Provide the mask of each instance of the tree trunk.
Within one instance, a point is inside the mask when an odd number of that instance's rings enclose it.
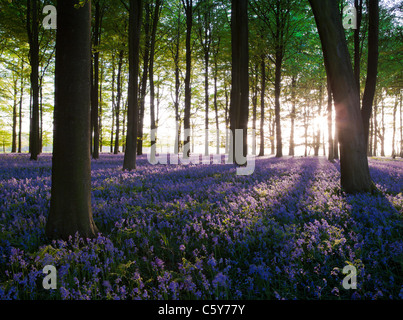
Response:
[[[191,74],[191,36],[193,20],[193,0],[183,0],[184,4],[184,8],[186,13],[186,64],[185,87],[185,96],[184,119],[184,129],[183,156],[184,158],[188,158],[190,154],[190,122],[191,100],[191,90],[190,86]]]
[[[216,132],[216,154],[220,154],[220,137],[219,124],[218,105],[217,99],[218,91],[217,87],[218,75],[218,66],[217,61],[215,56],[214,67],[214,108],[215,112]]]
[[[40,146],[39,143],[39,51],[38,28],[39,21],[38,20],[38,0],[27,0],[27,24],[29,44],[30,48],[29,51],[31,70],[30,80],[31,82],[32,116],[30,124],[30,140],[29,138],[30,146],[31,160],[37,160]]]
[[[252,155],[256,155],[256,131],[257,111],[257,106],[258,98],[257,100],[258,92],[258,64],[256,64],[255,67],[255,74],[253,87],[252,102]]]
[[[13,99],[14,100],[13,105],[12,127],[12,144],[11,151],[12,153],[16,153],[17,147],[17,104],[18,84],[18,79],[17,74],[15,74],[15,78],[13,81],[14,90]]]
[[[283,157],[282,148],[282,133],[281,128],[280,109],[280,105],[281,83],[281,79],[282,57],[282,48],[276,48],[275,69],[275,114],[276,136],[276,157]]]
[[[328,134],[328,160],[333,162],[334,158],[334,152],[333,131],[332,111],[332,107],[333,101],[329,77],[327,77],[327,94],[328,98],[327,111]]]
[[[291,120],[290,138],[289,153],[290,156],[294,156],[295,151],[294,134],[295,125],[296,109],[295,97],[296,81],[294,76],[293,75],[291,82],[291,98],[292,108],[290,116]]]
[[[21,87],[20,90],[19,110],[19,123],[18,142],[18,153],[21,153],[22,151],[22,106],[24,90],[24,78],[23,74],[24,68],[24,61],[22,61],[21,69],[20,82]]]
[[[122,48],[119,53],[118,67],[117,80],[117,95],[115,111],[115,122],[116,120],[115,129],[115,139],[114,154],[118,154],[119,152],[120,132],[120,108],[122,97],[122,69],[124,52]]]
[[[123,170],[132,170],[136,169],[137,141],[138,111],[138,85],[139,63],[139,53],[141,29],[142,7],[142,0],[130,0],[129,29],[129,77],[127,119],[127,129],[126,144],[123,167]]]
[[[327,74],[330,79],[331,86],[334,97],[336,113],[336,124],[338,128],[338,135],[340,146],[340,158],[341,186],[346,193],[367,192],[373,190],[373,184],[370,177],[362,119],[360,111],[360,99],[358,89],[355,84],[354,76],[341,19],[338,10],[337,2],[329,0],[309,0],[313,11],[321,40]]]
[[[403,158],[403,120],[402,105],[402,101],[403,93],[401,90],[400,93],[400,101],[399,105],[400,117],[400,157]]]
[[[316,123],[316,131],[314,134],[314,156],[319,156],[319,152],[321,135],[320,124],[318,123]],[[323,89],[322,85],[320,85],[319,92],[319,101],[318,112],[316,117],[320,116],[323,102]]]
[[[394,160],[396,156],[395,142],[396,132],[396,116],[398,103],[398,99],[397,94],[395,98],[395,103],[393,109],[393,117],[392,134],[392,153],[391,155]]]
[[[149,68],[150,43],[150,4],[148,1],[145,5],[145,20],[144,27],[145,39],[143,59],[143,72],[141,82],[140,99],[139,116],[138,131],[137,144],[138,142],[137,149],[137,155],[142,155],[143,153],[144,118],[145,106],[145,99],[147,87],[148,74]]]
[[[249,88],[248,67],[249,63],[248,30],[248,0],[232,1],[231,23],[232,57],[232,83],[230,109],[230,129],[232,133],[232,149],[230,146],[230,160],[239,165],[246,165],[246,162],[239,159],[235,156],[237,154],[236,149],[241,147],[243,157],[247,156],[247,130],[249,106]],[[241,144],[236,137],[236,130],[241,128],[243,140]]]
[[[52,239],[65,239],[78,233],[81,237],[87,238],[96,237],[98,230],[92,218],[91,199],[91,162],[89,145],[90,141],[90,103],[91,87],[90,76],[91,54],[90,28],[91,18],[91,9],[89,1],[78,9],[74,7],[76,0],[64,0],[57,3],[58,21],[56,40],[55,93],[53,158],[52,165],[52,181],[50,211],[46,227],[46,235]]]
[[[261,87],[260,108],[260,145],[259,156],[264,156],[264,128],[265,108],[265,98],[266,78],[266,68],[264,55],[262,55],[261,60]]]
[[[378,133],[378,124],[377,117],[378,105],[377,98],[375,95],[374,108],[374,112],[373,116],[374,120],[374,132],[373,145],[374,143],[373,150],[373,156],[376,156],[377,154]]]
[[[95,2],[95,23],[93,35],[93,43],[95,51],[93,54],[93,72],[91,102],[91,125],[93,137],[92,148],[92,159],[99,159],[99,90],[99,61],[100,27],[100,9],[99,0]]]
[[[360,46],[360,32],[362,16],[362,0],[354,0],[354,5],[356,9],[357,15],[357,27],[354,31],[354,72],[355,82],[358,90],[360,93],[360,61],[361,57]]]
[[[177,28],[174,51],[174,55],[175,77],[175,96],[174,100],[176,128],[175,133],[175,140],[174,153],[179,154],[181,142],[180,144],[180,129],[181,129],[179,109],[179,101],[180,79],[179,59],[180,37],[181,36],[180,29],[180,21],[181,13],[178,9],[177,25],[176,26]]]
[[[378,48],[379,26],[379,0],[369,0],[368,3],[369,24],[368,35],[368,59],[367,76],[365,88],[363,97],[361,114],[363,123],[364,130],[365,144],[368,145],[369,125],[369,121],[371,117],[373,101],[375,93],[376,87],[377,76],[378,56]]]
[[[385,117],[384,102],[384,98],[385,97],[381,96],[381,131],[380,135],[381,143],[381,157],[384,157],[385,155],[385,130],[386,132],[385,123]]]
[[[149,72],[150,98],[150,117],[151,139],[151,143],[150,158],[152,163],[156,162],[155,161],[156,152],[156,144],[157,140],[156,133],[157,128],[156,124],[155,109],[155,96],[154,73],[154,62],[155,52],[156,32],[160,14],[160,8],[161,2],[160,0],[156,0],[156,3],[153,16],[151,35],[150,44],[150,49]]]

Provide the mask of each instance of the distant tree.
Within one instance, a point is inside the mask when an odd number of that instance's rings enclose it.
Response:
[[[155,5],[152,16],[153,17],[152,21],[150,41],[149,62],[149,75],[150,97],[150,127],[152,131],[151,138],[151,146],[155,145],[157,140],[156,136],[157,124],[155,106],[155,92],[154,73],[154,69],[155,51],[157,26],[159,22],[161,10],[162,0],[156,0]],[[155,148],[151,148],[150,152],[151,154],[151,161],[154,162],[155,160]]]
[[[77,0],[64,0],[57,3],[58,25],[56,41],[55,98],[54,121],[54,131],[50,211],[46,226],[46,235],[52,239],[66,239],[78,232],[80,236],[88,238],[96,236],[98,230],[93,220],[91,205],[91,169],[90,140],[90,108],[91,82],[90,78],[91,60],[90,26],[91,22],[91,4],[87,1],[82,7],[76,8]]]

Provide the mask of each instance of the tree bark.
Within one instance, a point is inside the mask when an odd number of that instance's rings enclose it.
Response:
[[[378,135],[378,124],[377,117],[378,105],[377,98],[375,95],[374,108],[374,112],[373,116],[374,120],[374,128],[373,147],[373,156],[376,156],[377,154]]]
[[[122,48],[119,53],[118,67],[117,80],[117,94],[115,112],[115,122],[116,120],[115,129],[115,139],[114,154],[118,154],[119,153],[120,131],[120,108],[122,97],[122,69],[124,52]]]
[[[266,67],[264,55],[262,55],[261,60],[261,87],[260,108],[260,145],[259,156],[264,156],[264,129],[265,109],[265,98],[266,78]]]
[[[398,103],[398,99],[397,94],[395,98],[395,103],[393,109],[393,117],[392,134],[392,153],[391,155],[394,160],[396,156],[396,151],[395,146],[396,146],[395,142],[396,132],[396,116]]]
[[[354,70],[355,82],[357,87],[360,93],[360,61],[361,57],[360,46],[360,32],[362,16],[362,0],[354,0],[354,5],[356,9],[357,15],[357,27],[354,31]]]
[[[296,109],[295,95],[296,85],[296,81],[294,76],[293,75],[291,82],[291,100],[292,108],[290,116],[291,120],[290,138],[289,153],[290,156],[294,156],[295,151],[294,134],[295,125]]]
[[[92,150],[92,159],[99,159],[99,96],[99,55],[100,33],[100,6],[99,1],[95,1],[95,23],[93,35],[93,44],[95,50],[93,54],[93,72],[91,102],[91,125],[93,137]]]
[[[91,9],[89,1],[78,9],[74,7],[76,0],[65,0],[57,2],[58,26],[56,38],[55,100],[54,119],[54,133],[50,211],[46,227],[46,235],[52,239],[65,239],[78,233],[81,237],[89,238],[96,237],[98,230],[93,220],[91,205],[91,161],[89,144],[90,140],[90,104],[91,86],[90,77],[91,55],[90,25],[91,21]]]
[[[280,109],[280,105],[281,83],[281,75],[282,61],[283,59],[282,54],[282,50],[278,45],[276,49],[275,68],[275,114],[276,136],[276,157],[283,157],[282,148],[282,133],[281,128]]]
[[[242,146],[242,153],[245,158],[247,154],[247,130],[249,107],[249,78],[248,74],[249,58],[248,35],[248,0],[238,0],[232,2],[231,22],[232,56],[232,83],[230,109],[230,129],[232,133],[232,147],[230,150],[233,162],[239,165],[246,165],[235,158],[236,150],[236,146]],[[236,140],[236,129],[242,129],[242,144]]]
[[[16,153],[17,147],[17,104],[18,84],[18,78],[17,74],[14,74],[15,78],[13,82],[14,89],[13,100],[14,100],[13,105],[12,127],[12,144],[11,151],[12,153]]]
[[[138,86],[139,64],[139,49],[141,29],[142,9],[142,0],[130,0],[129,29],[129,83],[128,92],[127,125],[127,129],[126,144],[123,167],[123,170],[132,170],[136,169],[137,141],[138,111]]]
[[[191,36],[193,21],[193,0],[182,0],[186,15],[186,64],[185,87],[185,96],[184,119],[184,125],[185,135],[183,143],[183,157],[188,158],[190,154],[190,122],[191,100],[191,90],[190,86],[191,74],[191,53]]]
[[[29,51],[31,71],[30,79],[31,83],[31,88],[32,110],[30,126],[30,140],[29,138],[30,146],[31,160],[37,160],[39,153],[40,144],[39,141],[39,51],[38,28],[39,21],[38,20],[38,0],[27,0],[27,24],[29,44],[30,47]]]
[[[332,110],[333,99],[331,89],[330,80],[329,82],[329,77],[327,77],[327,95],[328,99],[327,110],[328,133],[328,160],[333,162],[334,158],[334,150],[333,131]]]
[[[364,129],[365,144],[368,145],[369,127],[369,122],[371,117],[373,101],[375,93],[376,88],[378,63],[378,49],[379,27],[379,0],[369,0],[368,3],[369,24],[368,35],[368,59],[367,76],[365,88],[362,103],[362,108],[361,112]]]
[[[145,108],[145,99],[147,87],[148,74],[149,68],[150,44],[150,4],[148,1],[145,5],[145,20],[144,25],[145,41],[143,59],[143,72],[141,82],[140,96],[139,117],[138,127],[137,148],[137,155],[142,155],[143,153],[144,116]]]
[[[23,74],[24,68],[24,61],[22,61],[21,67],[20,84],[21,86],[20,91],[19,110],[19,123],[18,142],[18,153],[21,153],[22,151],[22,106],[24,90],[24,78]]]
[[[362,119],[360,111],[360,99],[358,89],[355,84],[355,80],[343,28],[341,18],[338,11],[337,2],[329,0],[309,0],[313,11],[321,40],[327,74],[330,79],[331,86],[334,97],[336,113],[336,124],[338,128],[338,135],[340,146],[340,158],[341,186],[346,193],[367,192],[373,190],[373,184],[370,177]]]
[[[155,52],[156,32],[160,14],[160,8],[161,2],[160,0],[156,0],[153,17],[151,34],[150,45],[149,70],[150,99],[150,127],[152,131],[151,136],[151,143],[150,158],[153,163],[155,160],[155,156],[156,150],[155,146],[157,141],[156,132],[157,129],[155,111],[155,95],[154,72],[154,62]]]

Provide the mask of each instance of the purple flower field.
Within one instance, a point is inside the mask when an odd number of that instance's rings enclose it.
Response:
[[[51,155],[41,155],[37,162],[29,161],[29,155],[0,155],[0,299],[307,299],[403,299],[403,162],[399,160],[370,159],[371,175],[381,194],[346,195],[339,189],[339,163],[329,163],[325,158],[257,158],[255,172],[249,176],[237,176],[233,165],[150,165],[145,155],[138,158],[138,169],[131,173],[122,171],[123,155],[102,154],[99,160],[92,160],[92,201],[94,220],[102,233],[95,239],[90,240],[73,237],[68,241],[47,241],[44,232],[50,201],[51,169]],[[57,270],[57,289],[45,290],[42,286],[44,265],[54,265]],[[357,289],[344,289],[342,283],[345,276],[342,271],[347,264],[357,268]]]

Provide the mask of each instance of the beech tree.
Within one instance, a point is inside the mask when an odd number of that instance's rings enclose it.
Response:
[[[58,16],[56,42],[55,95],[53,156],[52,163],[52,180],[50,210],[46,228],[46,235],[53,239],[66,239],[78,232],[80,236],[89,238],[97,235],[98,230],[93,220],[91,205],[91,166],[90,143],[90,121],[91,87],[90,73],[91,69],[91,4],[87,2],[76,9],[77,0],[58,1],[57,8]]]
[[[312,8],[321,41],[326,71],[329,79],[334,99],[336,114],[336,123],[340,148],[341,187],[348,193],[365,192],[373,190],[373,185],[369,171],[363,125],[360,110],[360,98],[358,89],[355,82],[355,79],[341,19],[336,1],[328,0],[309,0]]]
[[[232,83],[230,109],[230,129],[232,133],[232,150],[230,150],[230,157],[237,165],[243,165],[247,163],[240,163],[235,156],[236,152],[235,146],[239,145],[236,139],[236,130],[241,128],[243,137],[242,152],[244,158],[247,154],[247,130],[249,107],[249,77],[248,72],[249,58],[248,35],[248,0],[232,0],[231,20],[232,58]]]
[[[184,158],[189,157],[190,153],[190,133],[191,99],[191,89],[190,84],[191,78],[192,58],[191,41],[191,37],[193,22],[193,0],[181,0],[185,11],[186,19],[186,65],[185,88],[185,95],[184,118],[184,129],[183,154]]]
[[[123,170],[131,170],[136,169],[137,141],[138,111],[138,86],[139,64],[139,49],[142,14],[142,0],[130,0],[129,27],[129,78],[128,97],[127,120],[127,130],[126,145],[123,166]]]
[[[29,53],[31,72],[30,77],[32,100],[30,131],[30,146],[31,160],[37,160],[40,150],[39,123],[39,35],[38,0],[27,0],[27,29],[29,45],[30,46]]]

